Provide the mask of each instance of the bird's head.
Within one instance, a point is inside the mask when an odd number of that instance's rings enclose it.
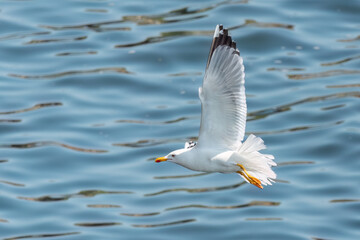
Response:
[[[155,162],[160,163],[158,162],[169,161],[176,163],[181,163],[185,158],[185,153],[192,149],[179,149],[174,151],[173,151],[167,155],[163,157],[156,158]]]

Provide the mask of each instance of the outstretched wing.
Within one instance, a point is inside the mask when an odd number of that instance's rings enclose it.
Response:
[[[202,87],[199,90],[199,95],[202,105],[201,123],[198,144],[210,147],[224,147],[234,150],[238,148],[244,137],[247,111],[244,82],[245,75],[244,70],[243,61],[236,47],[236,43],[230,37],[227,30],[218,25],[216,28],[213,41],[211,48]]]

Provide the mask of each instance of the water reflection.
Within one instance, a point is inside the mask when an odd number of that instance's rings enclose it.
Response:
[[[66,42],[79,41],[87,39],[87,36],[79,36],[81,37],[64,38],[47,39],[31,40],[27,42],[23,43],[27,45],[34,44],[40,44],[47,43]]]
[[[134,224],[131,226],[135,227],[148,228],[163,227],[173,225],[183,224],[193,222],[197,220],[195,219],[186,219],[182,220],[170,222],[155,224]]]
[[[325,238],[327,239],[323,238],[313,237],[310,239],[315,240],[333,240],[331,239]]]
[[[26,200],[30,201],[43,202],[62,201],[69,200],[70,198],[85,197],[93,197],[98,195],[107,194],[131,194],[134,192],[126,191],[113,191],[93,190],[85,190],[77,193],[52,196],[51,195],[47,195],[39,197],[25,197],[19,196],[18,199]]]
[[[182,72],[180,73],[168,74],[169,77],[173,77],[188,76],[200,76],[204,73],[200,72]]]
[[[68,144],[61,143],[53,141],[41,141],[37,142],[34,142],[18,144],[0,144],[0,148],[20,148],[18,149],[33,148],[49,146],[56,146],[61,147],[80,152],[93,153],[106,153],[109,151],[105,150],[93,149],[89,149],[72,146]]]
[[[317,129],[326,127],[330,127],[336,125],[338,125],[344,123],[344,121],[336,121],[338,122],[331,123],[327,123],[309,126],[303,126],[295,127],[287,129],[276,130],[270,131],[258,131],[252,132],[253,134],[258,135],[267,135],[280,134],[284,133],[302,131],[312,129]],[[328,110],[341,107],[345,105],[340,105],[342,106],[336,106],[338,107],[333,106],[326,108],[320,108],[323,110]]]
[[[174,23],[178,22],[189,21],[199,19],[206,17],[206,15],[201,15],[188,17],[186,18],[182,17],[181,19],[167,19],[166,20],[167,16],[158,15],[154,16],[143,16],[140,15],[136,16],[124,16],[123,19],[124,22],[133,22],[137,24],[138,25],[150,25],[163,24]],[[187,8],[185,8],[183,10],[187,11]]]
[[[207,12],[225,4],[244,4],[248,2],[247,0],[239,1],[235,1],[227,0],[201,8],[190,10],[190,7],[179,8],[181,9],[172,10],[166,13],[162,14],[155,15],[149,16],[144,15],[134,16],[124,16],[122,20],[133,22],[139,25],[165,24],[185,21],[194,20],[208,16],[206,15],[199,15],[186,18],[182,16],[190,15]]]
[[[360,56],[353,56],[355,57],[350,57],[346,58],[336,61],[332,62],[322,63],[321,66],[330,66],[337,65],[348,62],[354,60],[359,59],[360,57]]]
[[[165,139],[161,140],[157,139],[149,139],[139,140],[135,142],[123,143],[114,143],[111,145],[116,146],[126,147],[139,148],[151,146],[154,146],[172,142],[183,142],[187,140],[181,138],[177,138],[175,139]]]
[[[109,11],[106,9],[85,9],[85,12],[89,12],[102,13],[106,13]]]
[[[122,73],[127,74],[132,74],[126,68],[118,67],[108,67],[106,68],[100,68],[85,70],[76,70],[68,71],[57,73],[41,75],[26,75],[10,73],[8,76],[17,78],[28,79],[52,79],[61,77],[68,76],[83,74],[103,73],[108,72]]]
[[[171,10],[167,12],[153,15],[130,15],[124,16],[119,20],[115,20],[98,22],[86,24],[73,25],[65,26],[61,26],[41,25],[41,27],[53,30],[81,29],[87,29],[92,30],[98,32],[119,30],[117,31],[129,31],[132,29],[130,27],[110,28],[106,28],[102,26],[109,25],[129,23],[134,23],[138,25],[150,25],[167,24],[194,20],[206,17],[208,15],[197,15],[200,13],[204,13],[226,4],[244,4],[248,2],[247,0],[237,1],[226,0],[221,2],[200,8],[196,8],[192,10],[188,7],[184,7],[179,9]],[[196,16],[183,17],[188,15],[194,15]]]
[[[92,208],[121,208],[121,206],[120,205],[108,204],[88,204],[87,207]]]
[[[84,30],[88,29],[97,32],[116,31],[129,31],[132,29],[129,27],[102,27],[103,25],[118,24],[124,23],[124,21],[122,20],[116,20],[112,21],[107,21],[94,23],[86,24],[73,25],[65,26],[57,26],[45,25],[41,25],[40,27],[53,30],[55,31],[59,31],[73,29],[80,29]]]
[[[283,112],[290,111],[293,106],[311,102],[315,102],[322,101],[337,99],[348,97],[355,97],[359,98],[360,96],[360,92],[353,91],[355,92],[347,92],[331,94],[323,96],[318,96],[306,98],[292,103],[286,104],[276,107],[266,109],[252,112],[248,113],[248,117],[247,121],[257,120],[260,119],[265,118],[271,115]]]
[[[51,34],[52,33],[48,31],[46,32],[39,32],[23,33],[19,33],[11,34],[3,36],[0,36],[0,41],[10,40],[19,39],[25,38],[30,36],[45,35]]]
[[[86,222],[82,223],[77,223],[73,224],[76,226],[85,227],[104,227],[109,226],[122,225],[122,223],[116,222],[97,222],[91,223]]]
[[[339,105],[328,106],[330,107],[324,107],[320,109],[324,111],[331,110],[341,108],[347,106],[344,104],[337,104]]]
[[[352,70],[339,69],[335,70],[330,70],[322,72],[315,73],[299,74],[289,74],[287,75],[289,79],[298,80],[306,80],[316,78],[322,78],[335,76],[353,74],[360,74],[360,71],[358,70]]]
[[[360,35],[358,35],[358,36],[354,38],[343,39],[339,39],[336,41],[341,42],[348,42],[359,41],[360,39]]]
[[[2,180],[0,180],[0,183],[6,184],[11,186],[20,187],[25,187],[25,184],[18,183]]]
[[[351,88],[360,87],[360,84],[344,84],[342,85],[331,85],[325,86],[328,88]]]
[[[142,217],[153,216],[158,215],[161,213],[159,212],[153,212],[149,213],[122,213],[120,214],[124,216],[135,217]]]
[[[210,36],[213,34],[213,30],[206,31],[200,30],[196,30],[198,31],[192,30],[194,31],[179,31],[161,32],[159,36],[154,36],[148,37],[144,40],[137,42],[133,43],[121,44],[115,45],[115,48],[125,48],[132,47],[149,44],[162,42],[171,40],[176,38],[188,36]],[[227,28],[230,30],[233,30],[249,26],[249,27],[270,28],[283,28],[292,30],[294,26],[287,24],[258,22],[254,20],[246,20],[243,24]]]
[[[280,202],[262,201],[253,201],[246,204],[233,205],[225,206],[212,206],[200,204],[193,204],[178,206],[176,207],[166,208],[165,211],[178,210],[178,209],[191,208],[196,208],[215,209],[234,209],[250,207],[255,206],[279,206],[280,204]]]
[[[61,106],[64,105],[60,102],[52,102],[48,103],[43,103],[37,104],[32,107],[23,109],[10,111],[4,112],[0,112],[0,115],[14,114],[27,112],[36,110],[47,107]]]
[[[18,123],[22,121],[21,119],[0,119],[0,123]]]
[[[295,29],[294,28],[294,26],[290,24],[275,23],[263,22],[259,22],[255,20],[251,19],[246,19],[244,23],[243,24],[231,27],[229,27],[229,30],[232,30],[249,26],[250,27],[269,28],[281,28],[291,30]]]
[[[212,173],[208,173],[204,172],[205,173],[198,173],[194,174],[182,175],[166,176],[158,176],[152,177],[155,179],[170,179],[187,178],[196,177],[203,176],[211,174]]]
[[[67,52],[57,53],[56,56],[71,56],[86,55],[94,55],[98,53],[97,51],[85,51],[83,52]]]
[[[316,162],[310,161],[293,161],[289,162],[282,162],[277,164],[278,167],[282,166],[295,165],[309,164],[313,164]]]
[[[333,199],[335,200],[331,200],[330,203],[341,203],[356,202],[360,202],[360,199]]]
[[[168,193],[175,192],[179,192],[198,193],[209,192],[216,191],[220,191],[224,190],[233,189],[237,188],[245,184],[245,182],[241,182],[239,183],[225,186],[213,187],[195,188],[177,188],[167,189],[157,192],[152,193],[144,194],[145,197],[155,196]]]
[[[155,125],[162,125],[176,123],[186,120],[196,118],[198,117],[192,117],[186,116],[188,117],[180,117],[172,120],[162,121],[153,121],[135,120],[129,120],[125,119],[121,120],[117,120],[114,122],[119,123],[125,123],[138,124]]]
[[[125,48],[132,47],[149,44],[161,42],[168,41],[175,38],[187,36],[207,36],[212,34],[212,31],[174,31],[170,32],[164,32],[160,33],[160,36],[151,37],[147,37],[145,40],[133,43],[115,45],[115,48]]]
[[[305,68],[290,68],[282,67],[284,68],[274,67],[270,67],[272,68],[268,68],[267,71],[276,71],[285,72],[300,71],[305,71]]]
[[[65,233],[46,233],[42,234],[28,235],[24,235],[7,238],[4,238],[4,240],[15,240],[20,239],[37,238],[45,238],[56,237],[60,237],[72,235],[80,234],[80,232],[69,232]]]
[[[284,219],[282,218],[273,218],[266,217],[262,218],[247,218],[244,220],[249,221],[281,221]]]

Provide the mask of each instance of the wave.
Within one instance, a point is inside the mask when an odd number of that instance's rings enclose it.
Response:
[[[89,149],[72,146],[68,144],[61,143],[54,141],[40,141],[38,142],[33,142],[17,144],[0,144],[0,148],[13,148],[24,149],[41,147],[50,146],[56,146],[66,148],[74,151],[90,153],[107,153],[108,151],[109,150]]]
[[[68,232],[64,233],[45,233],[41,234],[27,235],[16,236],[8,238],[4,238],[4,240],[16,240],[20,239],[35,238],[44,238],[57,237],[61,237],[65,236],[74,235],[80,234],[80,232]]]
[[[210,36],[213,34],[213,30],[203,31],[205,30],[194,30],[190,31],[186,30],[188,31],[176,31],[162,32],[159,34],[161,35],[148,37],[144,40],[132,43],[122,44],[115,45],[115,48],[125,48],[138,46],[167,41],[174,39],[181,38],[179,37],[194,36]],[[249,27],[270,28],[281,28],[293,30],[293,26],[288,24],[274,23],[260,22],[253,20],[245,20],[244,24],[233,26],[228,28],[229,30],[233,30],[245,27]]]
[[[116,222],[90,222],[92,223],[88,222],[83,222],[85,223],[77,223],[73,224],[76,226],[85,227],[105,227],[109,226],[122,225],[122,223]]]
[[[174,225],[183,224],[193,222],[197,220],[195,219],[182,219],[184,220],[172,221],[174,222],[169,222],[154,224],[134,224],[132,225],[133,227],[148,228],[162,227]]]
[[[328,88],[351,88],[360,87],[360,84],[343,84],[341,85],[331,85],[325,86]]]
[[[336,41],[341,42],[350,42],[359,41],[360,39],[360,35],[356,36],[358,37],[343,39],[339,39]]]
[[[269,217],[265,217],[263,218],[247,218],[244,220],[249,221],[282,221],[283,219],[284,218],[279,218],[271,217],[273,218]]]
[[[317,78],[323,78],[328,77],[345,75],[354,74],[360,74],[360,71],[358,70],[352,70],[339,69],[335,70],[330,70],[316,73],[298,74],[289,74],[287,75],[289,79],[298,80],[305,80]]]
[[[25,187],[25,184],[17,183],[9,181],[4,180],[0,180],[0,183],[6,184],[11,186],[20,187]]]
[[[18,123],[22,121],[21,119],[0,119],[0,123]]]
[[[39,197],[27,197],[19,196],[18,199],[27,200],[27,201],[44,202],[63,201],[68,200],[72,198],[83,197],[93,197],[98,195],[109,194],[131,194],[134,192],[126,191],[114,191],[94,190],[84,190],[79,192],[70,194],[56,195],[47,195]]]
[[[143,147],[147,147],[159,145],[172,142],[184,142],[187,140],[185,139],[179,138],[175,138],[173,139],[162,139],[164,140],[156,139],[147,139],[139,140],[135,142],[119,143],[114,143],[111,145],[115,146],[126,147],[138,148]]]
[[[0,36],[0,41],[10,40],[19,39],[25,38],[30,36],[45,35],[51,34],[51,32],[47,31],[45,32],[39,32],[23,33],[16,33],[3,36]]]
[[[37,104],[29,108],[26,108],[18,110],[8,111],[4,112],[0,112],[0,116],[1,115],[18,114],[19,113],[27,112],[36,110],[48,107],[60,106],[64,105],[60,102],[51,102],[47,103],[43,103]]]
[[[145,197],[150,197],[164,194],[172,192],[179,192],[196,193],[200,193],[217,191],[221,191],[225,190],[238,188],[246,183],[245,181],[242,182],[230,185],[215,187],[194,188],[177,188],[167,189],[160,191],[152,193],[144,194]]]
[[[85,51],[83,52],[67,52],[57,53],[56,56],[71,56],[86,55],[94,55],[99,53],[96,51]]]
[[[40,27],[57,31],[72,29],[77,29],[90,30],[98,32],[111,31],[117,30],[118,31],[129,31],[132,29],[129,27],[119,27],[115,28],[103,27],[107,25],[112,25],[128,23],[134,23],[137,25],[155,25],[164,24],[175,23],[194,20],[203,18],[208,16],[204,14],[200,15],[200,13],[204,13],[214,9],[223,5],[238,4],[244,4],[248,2],[247,0],[237,1],[226,0],[221,2],[209,5],[204,6],[199,8],[190,9],[189,7],[184,7],[172,10],[162,13],[158,14],[146,15],[127,15],[118,20],[113,20],[82,24],[74,25],[55,26],[49,25],[40,25]]]
[[[335,200],[330,200],[330,203],[343,203],[356,202],[360,202],[360,199],[333,199]]]
[[[194,174],[182,175],[166,176],[158,176],[152,177],[155,179],[174,179],[185,178],[196,177],[203,176],[211,174],[212,173],[208,173],[204,172],[205,173],[198,173]]]
[[[286,104],[276,107],[269,108],[252,112],[249,112],[247,116],[247,121],[249,121],[261,119],[269,116],[275,114],[288,111],[294,106],[306,103],[313,102],[324,101],[328,100],[339,99],[349,97],[354,97],[359,98],[360,96],[360,92],[356,91],[352,92],[349,92],[337,93],[321,96],[309,97],[292,103]]]
[[[344,121],[336,121],[338,122],[327,123],[314,125],[306,126],[302,126],[294,127],[286,129],[277,130],[269,131],[256,132],[256,131],[251,132],[252,134],[257,135],[267,135],[280,134],[284,133],[295,132],[313,129],[319,129],[333,126],[338,125],[344,123]],[[331,108],[322,108],[322,110],[328,110],[333,109],[336,107],[332,106]],[[340,105],[342,106],[335,106],[338,107],[342,107],[345,105]]]
[[[120,214],[124,216],[135,217],[145,217],[158,215],[161,213],[159,212],[152,212],[150,213],[122,213]]]
[[[121,206],[120,205],[108,204],[88,204],[87,207],[92,208],[121,208]]]
[[[330,66],[337,65],[348,62],[353,60],[360,59],[360,56],[358,55],[356,56],[350,57],[339,60],[332,62],[322,63],[321,66]]]
[[[251,202],[244,204],[235,205],[219,206],[214,206],[199,204],[193,204],[185,205],[174,207],[169,208],[165,209],[166,211],[182,209],[187,208],[197,208],[216,209],[233,209],[250,207],[255,206],[279,206],[280,204],[280,202],[265,201],[251,201]]]
[[[62,42],[66,42],[81,41],[87,39],[87,36],[78,36],[80,37],[63,38],[44,39],[32,40],[29,41],[24,43],[25,45],[38,44]]]
[[[121,67],[108,67],[104,68],[100,68],[84,70],[74,70],[57,73],[48,74],[42,75],[27,75],[10,73],[8,76],[16,78],[27,79],[53,79],[62,77],[66,76],[70,76],[83,74],[102,73],[107,72],[111,72],[127,74],[133,74],[125,68]]]

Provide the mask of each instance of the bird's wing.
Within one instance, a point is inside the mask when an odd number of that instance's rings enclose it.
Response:
[[[236,47],[236,43],[230,37],[227,30],[218,25],[215,31],[213,42],[211,46],[210,52],[202,87],[199,90],[199,95],[202,105],[201,123],[198,144],[210,147],[223,147],[235,150],[239,147],[244,137],[247,111],[244,82],[245,75],[244,70],[243,61]]]

